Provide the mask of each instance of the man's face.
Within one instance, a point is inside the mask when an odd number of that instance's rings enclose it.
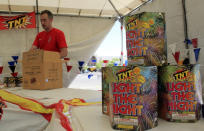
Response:
[[[52,25],[52,20],[54,19],[49,19],[48,15],[46,13],[41,15],[40,16],[41,24],[44,30],[49,31],[51,29]]]

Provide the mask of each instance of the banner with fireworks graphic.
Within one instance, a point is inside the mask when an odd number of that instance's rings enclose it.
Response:
[[[118,66],[116,67],[106,67],[102,68],[102,104],[104,113],[110,114],[111,124],[114,129],[118,129],[125,130],[123,129],[143,130],[150,129],[157,126],[157,66],[142,67],[144,66],[130,66],[124,67]]]
[[[166,66],[160,67],[158,73],[159,79],[159,115],[160,117],[169,121],[184,122],[195,122],[195,121],[200,119],[200,112],[202,100],[202,90],[200,73],[199,69],[200,67],[201,66],[197,65],[179,66],[169,65],[171,66]]]
[[[137,64],[146,65],[153,66],[151,65],[160,66],[164,64],[167,63],[167,51],[165,35],[165,22],[164,13],[146,12],[142,12],[144,13],[137,14],[130,16],[125,17],[126,37],[126,45],[127,51],[128,63],[132,65]]]
[[[36,28],[35,16],[35,12],[31,12],[31,13],[24,14],[16,16],[0,16],[0,30],[13,29],[21,29],[32,28]]]

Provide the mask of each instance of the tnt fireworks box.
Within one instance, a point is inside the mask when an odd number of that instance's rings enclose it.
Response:
[[[116,67],[106,67],[102,68],[102,109],[104,114],[109,114],[111,124],[114,129],[129,130],[143,130],[150,129],[157,126],[157,87],[157,66],[131,66],[123,67],[118,66]]]
[[[126,36],[126,47],[127,51],[128,65],[140,65],[153,66],[151,65],[157,66],[161,66],[167,64],[167,50],[165,32],[165,17],[164,13],[156,12],[144,12],[130,16],[127,16],[123,19],[125,20]]]
[[[184,66],[170,65],[168,66],[164,66],[159,68],[158,74],[159,78],[158,77],[159,85],[159,116],[162,118],[169,121],[182,122],[194,122],[200,119],[200,114],[202,99],[202,94],[201,80],[199,68],[199,65],[190,65]]]
[[[39,50],[31,50],[33,51],[24,52],[23,55],[22,65],[23,79],[23,88],[26,89],[35,89],[42,90],[58,88],[62,88],[62,62],[61,62],[59,53],[55,52]]]

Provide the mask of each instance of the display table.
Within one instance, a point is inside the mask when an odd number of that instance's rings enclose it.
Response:
[[[49,90],[39,91],[41,90],[26,90],[19,88],[14,88],[2,89],[22,97],[33,99],[45,105],[50,105],[57,102],[62,99],[69,100],[75,98],[79,98],[83,99],[88,102],[96,102],[101,101],[101,91],[83,90],[66,88]],[[27,130],[32,131],[38,130],[53,131],[60,131],[65,129],[61,125],[54,111],[51,122],[44,121],[44,119],[42,116],[38,116],[38,114],[32,114],[28,111],[20,112],[16,112],[18,118],[12,119],[12,117],[15,113],[14,111],[10,111],[6,110],[3,115],[8,115],[7,117],[13,121],[6,121],[2,118],[0,121],[0,127],[5,131],[11,131],[13,130],[18,131],[17,127],[19,127],[19,131]],[[91,131],[113,131],[110,125],[108,116],[102,114],[102,109],[101,104],[92,104],[94,105],[82,106],[75,106],[71,108],[72,119],[76,130]],[[150,129],[153,131],[179,131],[183,130],[188,131],[204,131],[204,120],[202,119],[197,122],[193,123],[177,123],[169,122],[159,119],[159,123],[156,128]],[[26,113],[26,117],[22,118],[22,113]],[[39,128],[33,128],[37,126]],[[15,127],[16,128],[12,128],[12,126]]]

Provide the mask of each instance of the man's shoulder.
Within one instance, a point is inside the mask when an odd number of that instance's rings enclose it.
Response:
[[[37,34],[39,35],[41,35],[45,34],[45,31],[42,31]]]
[[[61,29],[53,28],[54,31],[58,33],[63,33],[63,31],[59,30]]]

